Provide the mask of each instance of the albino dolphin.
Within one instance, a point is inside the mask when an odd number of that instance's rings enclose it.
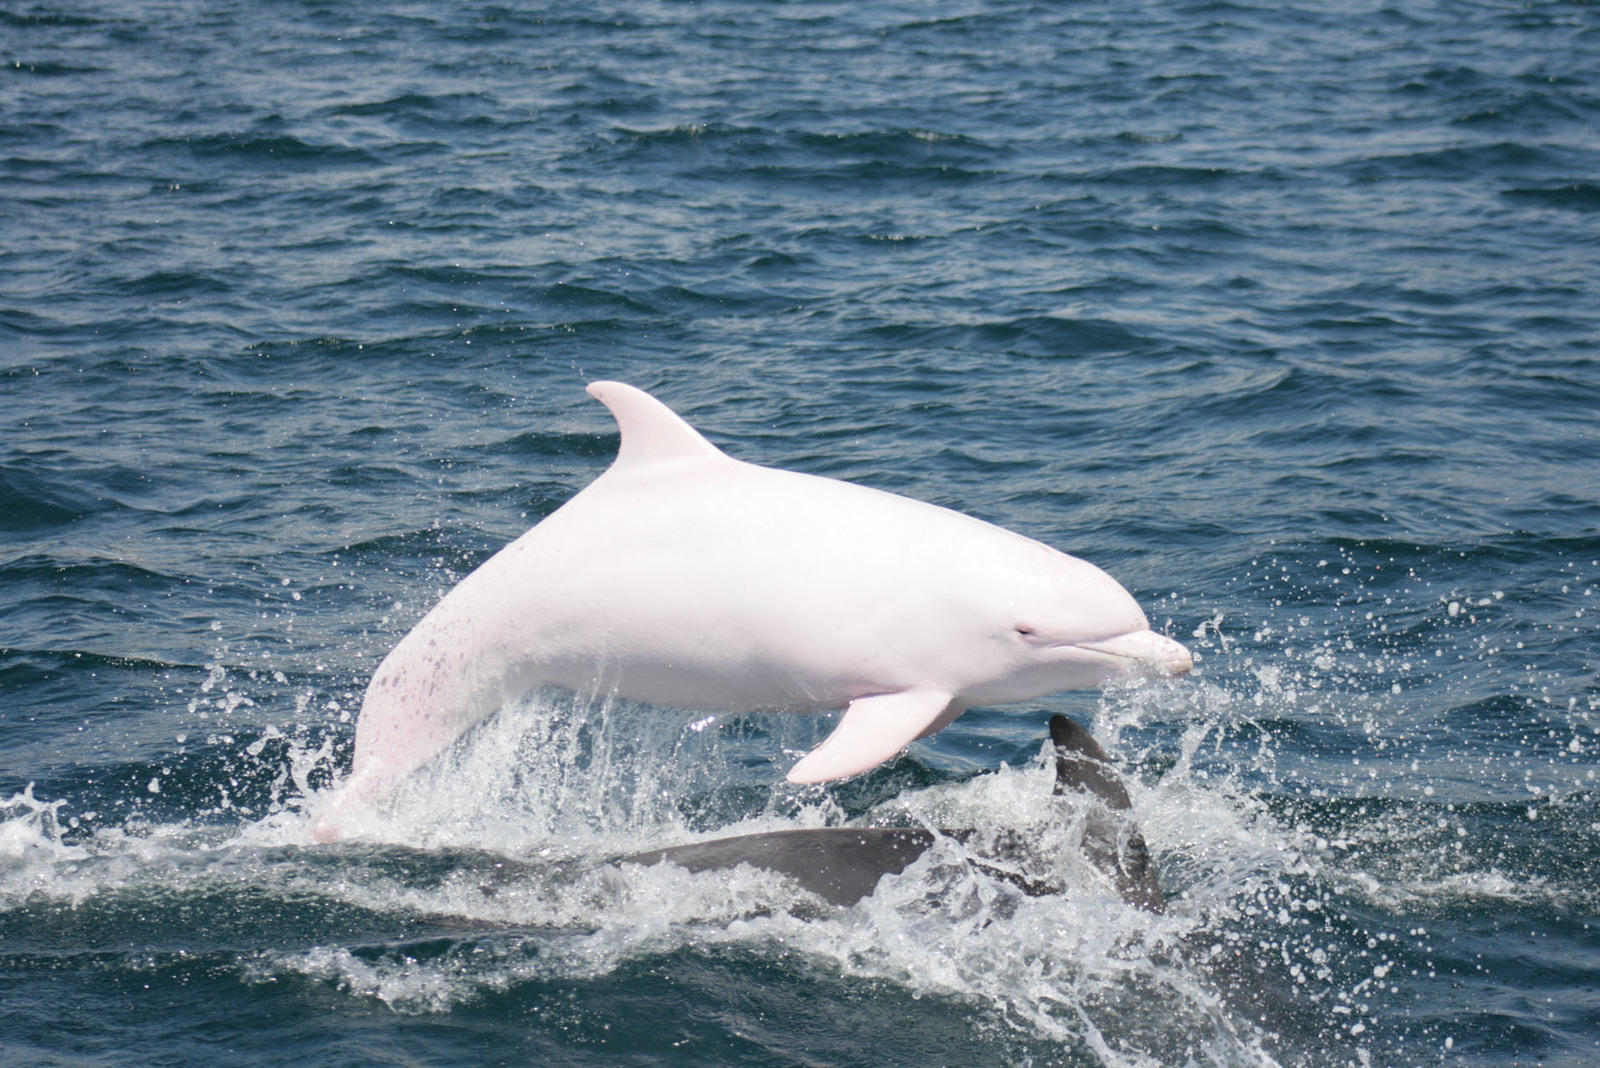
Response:
[[[618,457],[599,478],[460,582],[393,649],[372,676],[357,723],[353,771],[318,829],[319,838],[335,836],[334,815],[355,802],[378,798],[504,702],[547,685],[694,710],[846,710],[832,734],[787,772],[791,783],[816,783],[861,774],[950,723],[970,706],[1017,702],[1135,674],[1182,675],[1192,664],[1185,647],[1150,630],[1146,616],[1129,593],[1101,569],[1038,542],[951,510],[858,485],[750,464],[727,456],[651,395],[620,382],[595,382],[587,390],[615,416],[622,437]]]

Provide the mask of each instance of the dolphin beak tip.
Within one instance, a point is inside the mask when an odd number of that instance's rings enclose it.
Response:
[[[1179,642],[1150,630],[1144,630],[1082,646],[1093,651],[1120,657],[1129,661],[1128,669],[1136,673],[1143,673],[1157,677],[1180,677],[1189,673],[1193,667],[1193,657],[1189,650]]]
[[[1193,669],[1193,656],[1184,645],[1161,635],[1152,635],[1161,641],[1156,655],[1147,661],[1159,676],[1176,678],[1188,675]]]

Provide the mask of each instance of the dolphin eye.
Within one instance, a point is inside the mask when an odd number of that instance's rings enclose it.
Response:
[[[1015,633],[1020,636],[1025,638],[1032,637],[1035,633],[1035,627],[1025,624],[1017,624],[1014,628]]]

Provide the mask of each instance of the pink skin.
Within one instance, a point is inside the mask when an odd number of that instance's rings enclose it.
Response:
[[[832,734],[788,772],[790,782],[820,782],[862,773],[948,724],[969,706],[1016,702],[1138,674],[1181,675],[1192,665],[1185,647],[1150,630],[1145,615],[1127,591],[1097,567],[1027,538],[950,510],[853,484],[743,463],[724,455],[655,398],[619,382],[598,382],[587,387],[617,418],[623,442],[613,465],[573,499],[491,558],[444,597],[391,652],[372,677],[358,720],[353,774],[333,798],[315,835],[336,838],[344,815],[379,798],[501,704],[547,684],[691,710],[847,710]]]

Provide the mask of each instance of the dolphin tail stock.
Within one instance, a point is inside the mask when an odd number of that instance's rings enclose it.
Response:
[[[1056,768],[1055,795],[1082,794],[1097,800],[1107,811],[1090,813],[1086,820],[1082,844],[1086,858],[1111,879],[1119,894],[1129,903],[1158,914],[1164,911],[1165,899],[1158,884],[1147,844],[1131,816],[1132,803],[1125,786],[1103,749],[1085,729],[1059,713],[1050,717],[1049,730],[1055,752]]]
[[[371,808],[384,794],[387,784],[375,776],[362,776],[353,773],[321,799],[317,808],[313,809],[315,816],[310,835],[312,843],[325,845],[338,842],[350,833],[352,822],[369,812]]]

